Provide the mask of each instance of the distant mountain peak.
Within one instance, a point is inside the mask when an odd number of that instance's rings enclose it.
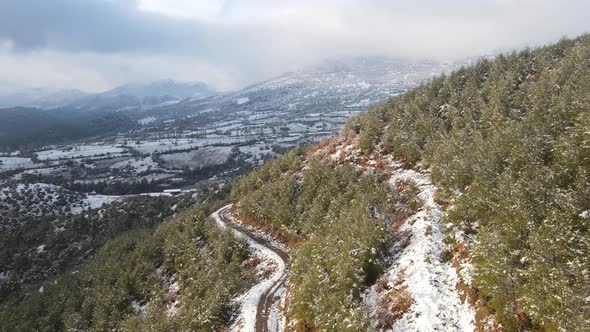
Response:
[[[129,95],[142,99],[148,97],[169,97],[177,99],[208,96],[216,93],[206,84],[202,82],[180,82],[170,79],[164,79],[145,83],[131,83],[123,85],[102,93],[104,96]]]
[[[15,90],[0,92],[0,108],[4,108],[20,106],[35,107],[42,109],[49,109],[65,107],[71,107],[81,110],[95,110],[99,109],[118,110],[147,106],[151,107],[165,103],[176,102],[186,99],[202,99],[218,93],[204,82],[179,82],[172,79],[163,79],[144,83],[129,83],[101,93],[89,93],[74,89],[57,89],[45,87]]]
[[[9,107],[24,106],[41,108],[46,109],[58,107],[65,105],[73,101],[84,97],[90,95],[89,93],[76,89],[58,89],[43,87],[36,87],[38,88],[22,89],[2,94],[0,94],[0,107]]]

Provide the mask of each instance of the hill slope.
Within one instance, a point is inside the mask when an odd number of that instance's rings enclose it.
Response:
[[[24,148],[65,142],[77,139],[129,130],[136,126],[125,114],[113,112],[82,112],[74,109],[64,108],[48,111],[32,108],[17,107],[15,108],[0,109],[0,149],[9,151],[18,148]]]
[[[0,331],[203,331],[224,330],[234,311],[233,299],[249,288],[259,275],[269,273],[249,251],[245,241],[234,238],[229,231],[222,231],[206,216],[220,204],[215,190],[207,190],[199,193],[199,205],[181,213],[175,213],[186,206],[191,197],[137,197],[86,212],[81,215],[54,220],[43,216],[30,218],[23,227],[17,228],[8,221],[3,221],[0,280]]]
[[[590,35],[573,40],[564,40],[554,45],[490,59],[434,79],[349,121],[341,135],[311,147],[297,148],[238,180],[233,187],[234,215],[292,247],[287,299],[283,311],[287,316],[286,329],[298,331],[437,330],[466,331],[590,331],[590,127]],[[18,298],[19,305],[1,307],[8,327],[38,329],[51,321],[53,329],[198,330],[222,329],[230,323],[236,298],[253,284],[255,258],[248,255],[245,244],[218,230],[204,217],[214,209],[205,207],[181,215],[151,231],[133,231],[108,242],[93,259],[76,273],[64,275],[42,292]]]
[[[588,218],[590,185],[589,151],[590,107],[590,36],[586,35],[574,40],[563,40],[552,46],[499,57],[493,61],[482,61],[476,65],[439,78],[389,102],[380,109],[372,111],[350,123],[349,127],[360,135],[361,148],[369,154],[375,145],[381,144],[395,156],[411,164],[420,160],[430,165],[433,178],[440,188],[440,198],[449,204],[447,221],[463,229],[473,239],[469,257],[474,265],[473,279],[481,300],[495,310],[497,319],[508,330],[531,329],[583,331],[589,329],[590,291],[590,223]]]
[[[366,330],[370,325],[382,329],[417,329],[434,326],[446,312],[443,306],[429,306],[410,282],[402,278],[416,266],[415,257],[405,271],[395,248],[419,244],[421,234],[443,232],[445,238],[418,260],[436,270],[435,265],[447,262],[457,270],[440,280],[456,288],[463,303],[468,303],[477,311],[474,329],[581,331],[590,330],[590,221],[590,149],[590,62],[590,36],[586,35],[574,40],[563,40],[552,46],[497,57],[437,78],[349,121],[341,136],[308,151],[293,152],[240,180],[233,193],[241,217],[252,224],[261,225],[298,247],[293,262],[288,313],[294,328],[318,328],[329,330]],[[430,224],[430,229],[406,218],[428,200],[409,198],[407,192],[420,196],[416,190],[402,183],[384,187],[394,165],[390,158],[418,172],[431,175],[437,190],[431,199],[443,208],[442,221]],[[364,306],[361,297],[363,289],[385,288],[390,295],[383,322],[370,321],[373,308]],[[400,326],[408,312],[424,315],[420,302],[424,304],[433,320],[412,321]],[[382,275],[390,275],[387,260],[391,258],[403,281],[396,283],[395,274],[379,285]],[[401,239],[396,231],[407,231]],[[439,292],[445,287],[441,284],[434,290]],[[367,175],[353,175],[360,170]]]

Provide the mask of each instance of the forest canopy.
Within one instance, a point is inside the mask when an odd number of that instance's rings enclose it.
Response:
[[[433,178],[439,187],[441,198],[455,201],[447,219],[474,236],[476,243],[470,257],[475,267],[475,282],[481,293],[480,298],[494,308],[503,326],[508,330],[536,327],[551,331],[590,331],[590,196],[590,34],[572,40],[565,39],[553,45],[481,60],[476,64],[436,78],[409,92],[389,100],[384,105],[348,121],[346,132],[359,135],[360,147],[369,155],[378,144],[409,165],[420,162],[430,166]]]

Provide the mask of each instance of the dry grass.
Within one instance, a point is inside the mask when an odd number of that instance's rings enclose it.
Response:
[[[337,149],[337,146],[333,145],[332,145],[327,149],[327,153],[326,157],[331,155],[335,153],[336,153]]]
[[[494,310],[488,305],[479,300],[479,292],[477,288],[472,285],[467,285],[461,276],[461,262],[469,257],[469,250],[468,245],[464,242],[458,242],[451,249],[452,258],[451,263],[459,276],[459,280],[456,285],[456,289],[462,303],[468,303],[475,311],[475,331],[480,332],[490,332],[490,326],[491,328],[491,332],[499,332],[504,330],[496,323]]]
[[[490,332],[488,326],[489,326],[488,321],[494,321],[495,314],[492,308],[487,305],[481,305],[476,308],[475,317],[475,332]],[[493,323],[491,332],[499,332],[504,331],[497,324]]]
[[[462,261],[467,258],[469,254],[469,250],[467,244],[464,242],[457,242],[452,248],[452,253],[453,257],[452,261],[452,265],[459,274],[461,270],[461,261]]]
[[[378,326],[386,329],[390,329],[394,325],[396,321],[403,317],[404,314],[409,311],[411,306],[414,301],[410,293],[407,289],[407,287],[400,288],[402,289],[392,291],[389,295],[388,299],[385,303],[385,310],[379,310],[378,313]]]
[[[406,248],[410,243],[411,241],[412,236],[412,232],[409,228],[405,230],[396,234],[395,238],[396,240],[399,244],[402,249]]]
[[[397,232],[403,223],[403,221],[411,215],[411,211],[410,211],[404,206],[400,207],[398,207],[393,215],[391,229],[392,232],[395,233]]]
[[[375,168],[380,169],[382,169],[384,164],[384,161],[382,155],[378,154],[374,159],[375,163]]]
[[[389,289],[388,282],[388,277],[385,275],[379,278],[375,284],[375,290],[377,293],[381,293]]]
[[[389,154],[393,151],[392,147],[387,144],[383,144],[382,149],[381,151],[383,155],[387,155]]]
[[[346,161],[346,155],[344,151],[341,151],[339,156],[339,160],[340,164],[344,164]]]
[[[468,285],[461,279],[457,282],[456,287],[456,289],[459,295],[461,302],[463,303],[467,302],[467,303],[472,306],[476,306],[475,305],[477,301],[478,295],[476,290]]]
[[[390,298],[391,296],[391,301],[388,307],[389,310],[393,315],[396,320],[400,318],[407,312],[408,312],[411,306],[414,301],[410,293],[407,289],[407,287],[402,287],[398,290],[391,291]]]
[[[353,142],[355,137],[353,136],[355,135],[347,135],[346,139],[345,141],[346,145],[351,145]]]
[[[415,204],[413,206],[406,204],[402,204],[396,208],[395,212],[392,217],[392,222],[389,228],[390,231],[393,235],[395,241],[399,244],[402,249],[409,245],[412,237],[412,232],[410,228],[400,231],[401,227],[408,218],[415,214],[417,210],[416,208],[420,204]],[[396,190],[397,190],[403,187],[398,186],[399,182],[396,185]]]
[[[316,153],[320,153],[317,151],[321,151],[316,147],[318,146],[313,146],[315,147],[310,148],[306,155],[306,160],[308,160],[312,158]]]
[[[327,147],[329,144],[330,146],[331,140],[326,138],[322,140],[317,144],[317,148],[320,149]]]
[[[246,225],[250,226],[261,232],[265,233],[269,235],[276,241],[284,245],[289,248],[294,248],[298,246],[305,238],[294,236],[286,232],[279,228],[273,226],[271,222],[267,220],[255,218],[243,215],[239,213],[239,209],[234,205],[231,210],[231,214],[235,216]]]
[[[390,213],[386,215],[386,220],[390,222],[389,227],[389,231],[394,234],[398,232],[403,222],[403,218],[399,218],[399,214],[396,210],[394,213]]]
[[[381,297],[377,311],[378,328],[389,329],[394,325],[396,321],[403,317],[404,314],[407,313],[414,302],[410,292],[408,291],[407,286],[403,286],[405,275],[405,269],[401,269],[394,282],[394,288],[389,292],[385,294]]]
[[[260,263],[260,258],[256,255],[246,260],[245,260],[241,263],[241,267],[245,269],[256,266],[257,265]]]
[[[425,230],[425,234],[426,236],[430,236],[432,233],[432,225],[427,225]]]
[[[397,275],[393,285],[395,287],[400,287],[403,283],[405,280],[405,273],[406,269],[405,267],[399,270],[398,275]]]
[[[530,318],[522,308],[517,304],[518,305],[514,308],[514,312],[517,318],[518,318],[517,323],[517,329],[520,331],[536,331],[534,327]]]
[[[456,285],[456,288],[460,297],[462,303],[468,302],[471,306],[475,306],[478,298],[478,294],[476,289],[465,283],[463,279],[459,276],[459,280]],[[469,251],[467,245],[463,242],[459,242],[454,245],[451,251],[452,255],[451,265],[453,266],[457,273],[457,275],[461,276],[461,262],[468,257]]]

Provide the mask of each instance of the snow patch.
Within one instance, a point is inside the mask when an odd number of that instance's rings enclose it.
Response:
[[[105,156],[113,156],[122,154],[125,152],[124,148],[108,145],[93,144],[89,145],[76,145],[60,148],[44,150],[36,152],[38,159],[46,161],[51,160],[67,159],[84,157]]]
[[[388,286],[393,289],[396,284],[400,287],[407,287],[413,301],[408,311],[394,323],[391,331],[474,331],[474,310],[466,303],[462,303],[456,288],[459,277],[456,271],[450,264],[441,260],[441,253],[444,248],[443,239],[440,222],[443,215],[443,209],[434,200],[436,188],[432,183],[428,173],[401,169],[397,168],[393,171],[389,184],[395,187],[396,183],[410,181],[415,183],[419,192],[417,196],[424,205],[414,214],[405,219],[398,232],[406,235],[409,240],[406,247],[401,247],[397,244],[389,250],[393,258],[393,263],[385,272]],[[365,293],[363,298],[372,315],[376,314],[379,298],[379,294],[374,285]],[[471,268],[466,262],[462,274],[463,280],[471,280],[468,274]],[[397,276],[403,276],[401,283]]]
[[[78,206],[71,209],[73,214],[78,214],[86,210],[99,208],[106,204],[109,204],[113,202],[121,199],[121,196],[101,195],[89,195],[83,199],[83,207]]]
[[[7,170],[12,170],[24,168],[30,168],[35,167],[34,163],[31,158],[17,157],[0,157],[0,171]]]
[[[146,125],[156,121],[156,118],[152,116],[151,116],[149,117],[148,117],[138,120],[138,123],[141,125]]]
[[[133,169],[134,173],[137,174],[144,173],[150,171],[159,169],[159,165],[152,159],[152,155],[144,158],[135,158],[126,160],[112,164],[109,168],[118,168],[120,169],[129,168]]]
[[[134,299],[131,303],[133,309],[135,313],[141,317],[145,316],[145,314],[148,308],[148,303],[142,304],[135,300]]]
[[[237,105],[241,105],[246,103],[250,101],[249,97],[241,97],[243,98],[239,98],[235,100],[234,100]]]

